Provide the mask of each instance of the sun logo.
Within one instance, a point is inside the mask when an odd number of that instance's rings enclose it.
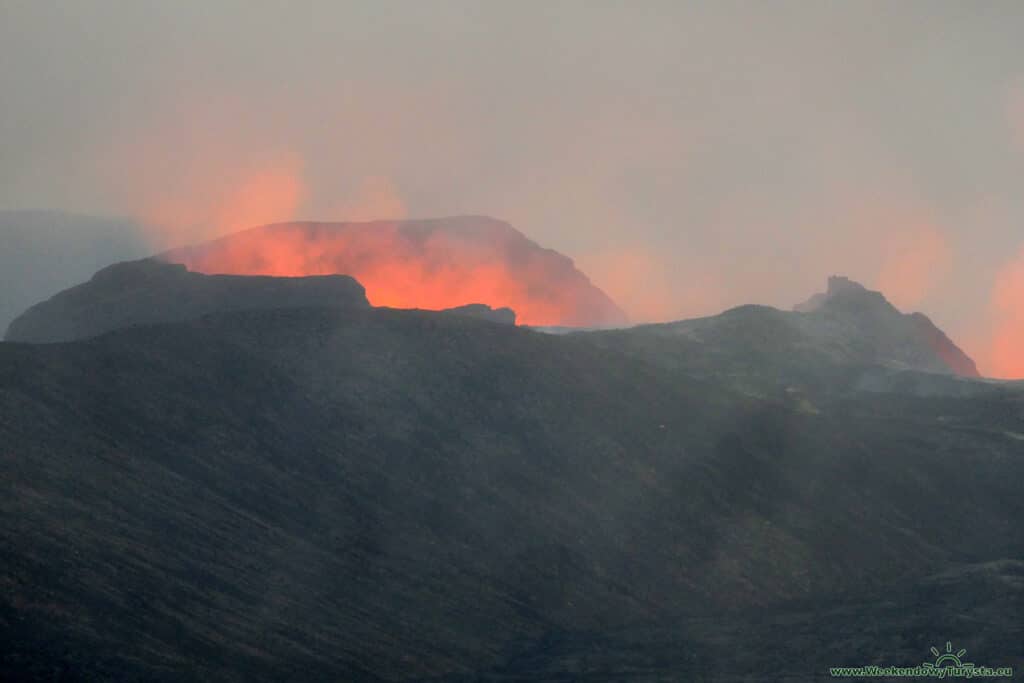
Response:
[[[948,640],[945,645],[945,651],[941,652],[934,646],[929,649],[936,658],[934,663],[926,662],[923,665],[924,668],[932,669],[949,668],[972,668],[974,664],[962,662],[961,658],[966,654],[966,649],[960,649],[958,652],[954,653],[950,642]]]

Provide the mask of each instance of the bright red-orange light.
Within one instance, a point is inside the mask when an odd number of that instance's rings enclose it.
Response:
[[[989,363],[989,373],[996,377],[1007,378],[1024,378],[1024,251],[1016,260],[1005,267],[998,275],[992,295],[992,308],[995,319],[995,325]]]
[[[626,321],[621,311],[563,256],[538,246],[504,223],[484,218],[459,218],[440,221],[352,223],[298,223],[269,225],[239,233],[199,246],[171,251],[164,257],[199,272],[283,276],[346,274],[355,277],[365,288],[373,305],[406,308],[443,309],[475,302],[514,309],[521,324],[579,326],[620,324]]]

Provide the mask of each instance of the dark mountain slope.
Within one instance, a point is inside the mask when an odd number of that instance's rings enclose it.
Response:
[[[647,623],[632,623],[601,631],[551,631],[542,638],[515,644],[502,664],[482,673],[426,679],[420,683],[492,683],[513,681],[558,682],[569,680],[583,682],[632,681],[673,683],[677,681],[730,681],[794,683],[835,680],[829,673],[832,667],[873,665],[911,668],[935,660],[929,649],[950,642],[967,650],[970,661],[993,668],[1010,667],[1016,673],[1024,663],[1024,626],[1018,616],[1024,612],[1024,561],[1005,561],[964,565],[917,580],[897,583],[882,591],[854,599],[838,599],[786,604],[778,607]]]
[[[129,326],[190,320],[217,311],[298,307],[369,307],[364,291],[359,283],[347,276],[337,275],[296,278],[252,277],[223,275],[211,276],[187,271],[184,266],[148,259],[119,263],[98,271],[89,281],[61,292],[50,299],[33,306],[15,319],[7,330],[6,340],[38,343],[68,341],[96,336],[104,332]]]
[[[819,294],[793,312],[757,305],[741,306],[710,317],[617,330],[573,333],[601,347],[622,352],[672,370],[713,382],[724,382],[749,396],[762,397],[808,391],[813,397],[830,397],[846,392],[863,390],[908,392],[926,394],[965,394],[991,392],[996,384],[979,381],[973,362],[922,314],[902,315],[882,295],[841,278],[830,278],[830,294]]]
[[[190,323],[127,329],[82,342],[41,346],[0,344],[0,459],[3,469],[0,640],[8,643],[0,672],[10,676],[171,680],[406,680],[495,669],[547,634],[608,632],[628,656],[619,625],[724,616],[721,610],[783,610],[795,599],[830,604],[964,563],[1024,557],[1024,405],[1019,391],[999,386],[966,398],[844,394],[748,396],[736,390],[728,376],[699,378],[685,367],[595,343],[593,335],[550,336],[459,316],[410,311],[305,309],[224,313]],[[742,616],[721,627],[743,641]],[[642,680],[625,667],[612,680]],[[981,642],[997,642],[994,634],[979,624]],[[678,675],[667,654],[661,673]]]
[[[836,344],[840,339],[849,344],[848,352],[867,355],[869,359],[889,365],[975,377],[979,376],[976,364],[922,313],[903,314],[885,299],[882,293],[869,290],[845,277],[834,276],[829,278],[826,292],[815,296],[805,303],[794,307],[795,311],[808,314],[799,318],[805,330],[810,334]]]

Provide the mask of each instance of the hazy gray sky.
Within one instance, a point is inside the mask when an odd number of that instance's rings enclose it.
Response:
[[[670,319],[708,313],[746,301],[787,307],[822,287],[827,274],[843,273],[886,291],[900,307],[927,311],[992,372],[1024,374],[1024,256],[1024,10],[1022,2],[617,2],[217,2],[57,2],[0,0],[0,208],[51,208],[134,217],[163,226],[158,240],[174,243],[271,220],[418,217],[480,212],[505,219],[539,242],[570,255],[636,319]]]

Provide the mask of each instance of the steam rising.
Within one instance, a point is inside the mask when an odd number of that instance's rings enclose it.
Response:
[[[586,2],[534,3],[315,3],[302,13],[289,6],[226,0],[220,3],[17,3],[4,8],[0,27],[0,89],[6,96],[0,124],[0,208],[44,207],[131,218],[148,224],[153,250],[164,250],[273,221],[383,219],[487,213],[508,221],[538,243],[568,255],[636,321],[690,317],[753,301],[788,308],[837,272],[882,290],[902,309],[925,311],[993,375],[1021,374],[1019,253],[1024,212],[1019,183],[1024,174],[1024,53],[1019,48],[1024,16],[1015,3],[991,4],[983,13],[964,3],[664,3],[606,6]]]

